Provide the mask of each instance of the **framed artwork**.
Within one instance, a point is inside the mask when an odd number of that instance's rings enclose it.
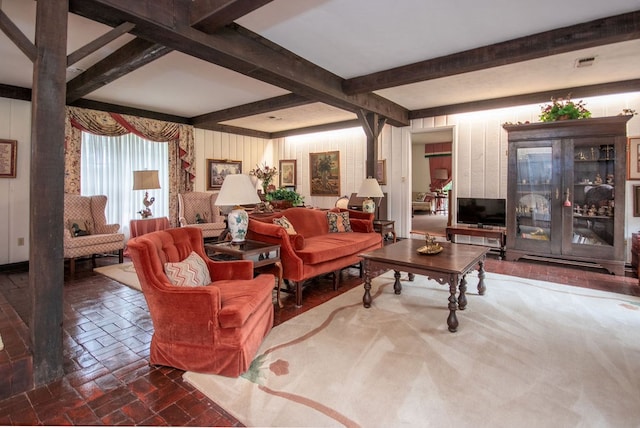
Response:
[[[13,140],[0,140],[0,178],[15,178],[16,176],[17,145],[17,141]]]
[[[386,159],[384,160],[379,160],[377,161],[376,174],[376,178],[377,180],[380,185],[386,185]]]
[[[296,164],[296,160],[280,160],[279,163],[280,173],[279,171],[280,183],[280,187],[294,187],[295,189],[296,183],[297,171]]]
[[[640,217],[640,186],[634,184],[633,189],[633,216],[636,217]]]
[[[230,174],[238,174],[242,173],[242,161],[217,159],[207,159],[207,169],[208,173],[207,190],[220,190],[226,176]]]
[[[310,171],[310,178],[311,196],[340,196],[340,151],[328,151],[330,152],[309,153]]]
[[[640,137],[629,137],[627,144],[627,180],[640,180]]]

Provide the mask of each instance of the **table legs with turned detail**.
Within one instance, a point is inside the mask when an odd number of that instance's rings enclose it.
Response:
[[[416,250],[424,245],[424,240],[406,239],[370,252],[362,254],[364,269],[364,287],[363,304],[365,308],[371,308],[372,299],[370,291],[373,269],[385,268],[394,270],[394,293],[399,296],[403,288],[400,280],[402,271],[409,273],[409,280],[413,281],[415,273],[434,280],[443,285],[447,284],[449,288],[448,308],[449,312],[446,322],[450,332],[456,332],[459,325],[456,311],[465,309],[467,305],[466,291],[467,287],[466,275],[477,268],[479,281],[477,287],[479,296],[486,292],[484,262],[488,248],[449,243],[438,243],[444,248],[441,253],[434,255],[421,255]]]

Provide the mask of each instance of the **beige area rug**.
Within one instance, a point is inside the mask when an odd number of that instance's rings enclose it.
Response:
[[[94,271],[117,281],[130,287],[141,291],[141,286],[140,284],[132,262],[125,262],[127,263],[118,264],[95,268]]]
[[[412,217],[411,229],[411,233],[416,234],[421,234],[428,233],[435,236],[445,236],[448,218],[448,215],[432,214],[417,214]]]
[[[187,372],[183,377],[247,426],[347,426],[378,427],[401,426],[444,427],[568,427],[583,426],[637,427],[640,421],[640,298],[488,273],[486,296],[476,295],[477,277],[469,277],[468,308],[457,312],[460,323],[458,333],[449,333],[446,326],[448,289],[418,275],[413,283],[404,280],[402,295],[394,295],[391,271],[373,281],[374,300],[370,309],[362,308],[363,287],[358,287],[274,328],[265,340],[249,372],[238,379]]]

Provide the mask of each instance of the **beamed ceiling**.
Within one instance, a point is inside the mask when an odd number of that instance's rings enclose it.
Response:
[[[581,0],[519,2],[463,0],[454,2],[418,0],[389,1],[375,0],[69,0],[67,104],[193,124],[200,128],[271,138],[318,130],[357,126],[363,114],[375,114],[394,126],[406,126],[411,119],[485,109],[544,102],[570,93],[575,98],[640,90],[640,0],[616,0],[605,2],[585,2]],[[0,96],[29,100],[32,86],[36,1],[2,0],[0,18]]]

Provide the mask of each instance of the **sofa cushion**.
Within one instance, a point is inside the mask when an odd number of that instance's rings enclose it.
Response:
[[[340,213],[332,212],[327,212],[328,225],[329,233],[352,232],[348,212],[338,212]]]
[[[304,235],[305,239],[314,236],[328,234],[328,226],[327,222],[326,211],[315,209],[297,207],[286,209],[283,213],[294,227],[298,234]],[[278,217],[282,217],[279,214]]]
[[[196,252],[192,251],[188,257],[181,262],[173,262],[165,263],[165,273],[172,284],[179,286],[201,286],[210,284],[211,282],[210,274],[206,263]]]
[[[315,264],[335,260],[341,257],[350,256],[380,243],[381,237],[378,233],[367,233],[348,232],[344,233],[333,233],[312,237],[306,237],[304,249],[295,252],[300,257],[305,264]]]
[[[278,225],[284,228],[289,235],[296,235],[297,233],[294,227],[288,219],[283,214],[283,216],[276,218],[272,219],[273,223]]]
[[[420,193],[418,193],[415,199],[416,202],[424,202],[427,194],[422,192]]]

